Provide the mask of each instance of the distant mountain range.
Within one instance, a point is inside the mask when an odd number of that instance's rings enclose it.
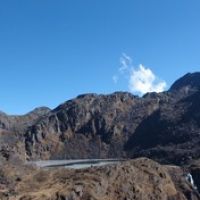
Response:
[[[171,163],[184,165],[192,162],[200,158],[200,72],[195,73],[189,73],[176,81],[169,90],[161,93],[147,93],[141,98],[125,92],[118,92],[108,95],[87,94],[81,95],[74,99],[67,101],[56,108],[52,110],[46,107],[38,108],[28,114],[21,116],[9,116],[2,112],[0,114],[0,149],[1,159],[12,160],[62,159],[85,158],[132,158],[144,156],[165,163]]]

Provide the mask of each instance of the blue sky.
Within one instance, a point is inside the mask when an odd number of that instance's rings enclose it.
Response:
[[[0,109],[10,114],[23,114],[38,106],[48,106],[52,108],[66,100],[83,93],[93,92],[98,93],[110,93],[118,90],[137,92],[133,87],[135,86],[133,74],[139,74],[142,65],[146,74],[153,75],[153,81],[159,82],[154,84],[166,83],[168,88],[174,80],[186,73],[200,70],[200,0],[194,0],[83,0],[7,0],[0,2],[0,71],[1,75],[0,82],[1,91],[0,100]],[[119,71],[123,66],[127,67],[125,72]],[[128,68],[124,62],[128,58]],[[117,78],[113,82],[113,77]]]

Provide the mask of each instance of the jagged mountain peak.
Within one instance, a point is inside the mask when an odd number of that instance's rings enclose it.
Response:
[[[25,115],[37,114],[35,115],[42,115],[47,114],[50,110],[51,112],[51,109],[47,107],[43,106],[42,107],[38,107],[34,109]]]
[[[200,87],[200,72],[196,72],[192,73],[188,73],[186,74],[182,77],[175,81],[172,85],[170,89],[170,91],[184,90],[199,89]]]

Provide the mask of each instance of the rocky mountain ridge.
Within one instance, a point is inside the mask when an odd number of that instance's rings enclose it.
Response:
[[[5,113],[1,111],[0,114],[0,129],[2,129],[10,131],[19,132],[19,133],[25,131],[27,128],[28,127],[35,123],[40,117],[46,115],[51,110],[47,107],[39,107],[26,114],[22,115],[8,115]]]
[[[135,96],[130,93],[124,92],[118,92],[108,95],[87,94],[81,95],[74,99],[65,102],[53,110],[46,108],[39,109],[24,116],[8,116],[2,113],[0,116],[1,131],[7,131],[14,135],[21,143],[23,155],[23,159],[33,160],[40,159],[62,159],[85,158],[133,158],[143,156],[151,158],[163,163],[170,163],[182,165],[189,163],[193,160],[198,159],[200,155],[200,149],[199,145],[200,141],[200,117],[200,109],[199,105],[200,95],[200,73],[187,74],[175,82],[168,91],[160,93],[148,93],[141,97]]]
[[[28,158],[35,159],[47,159],[92,158],[101,158],[118,157],[133,158],[143,156],[149,157],[164,163],[185,164],[191,160],[199,158],[200,152],[199,144],[200,140],[199,133],[200,133],[199,108],[198,104],[200,97],[199,83],[200,77],[199,73],[189,74],[180,79],[173,84],[169,91],[161,93],[148,93],[140,98],[129,93],[123,92],[117,92],[110,95],[103,95],[89,94],[81,95],[74,99],[64,103],[48,113],[48,115],[40,120],[28,129],[25,135],[25,141]]]

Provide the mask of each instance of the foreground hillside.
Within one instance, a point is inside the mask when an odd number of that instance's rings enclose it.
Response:
[[[190,183],[186,180],[182,170],[178,167],[162,166],[151,160],[143,158],[124,162],[120,164],[101,167],[94,167],[78,170],[56,169],[42,170],[31,168],[27,169],[23,167],[16,170],[15,167],[9,166],[1,170],[0,189],[0,199],[3,200],[90,200],[128,200],[132,199],[139,200],[150,200],[148,199],[157,200],[198,200],[200,197],[198,193]]]

